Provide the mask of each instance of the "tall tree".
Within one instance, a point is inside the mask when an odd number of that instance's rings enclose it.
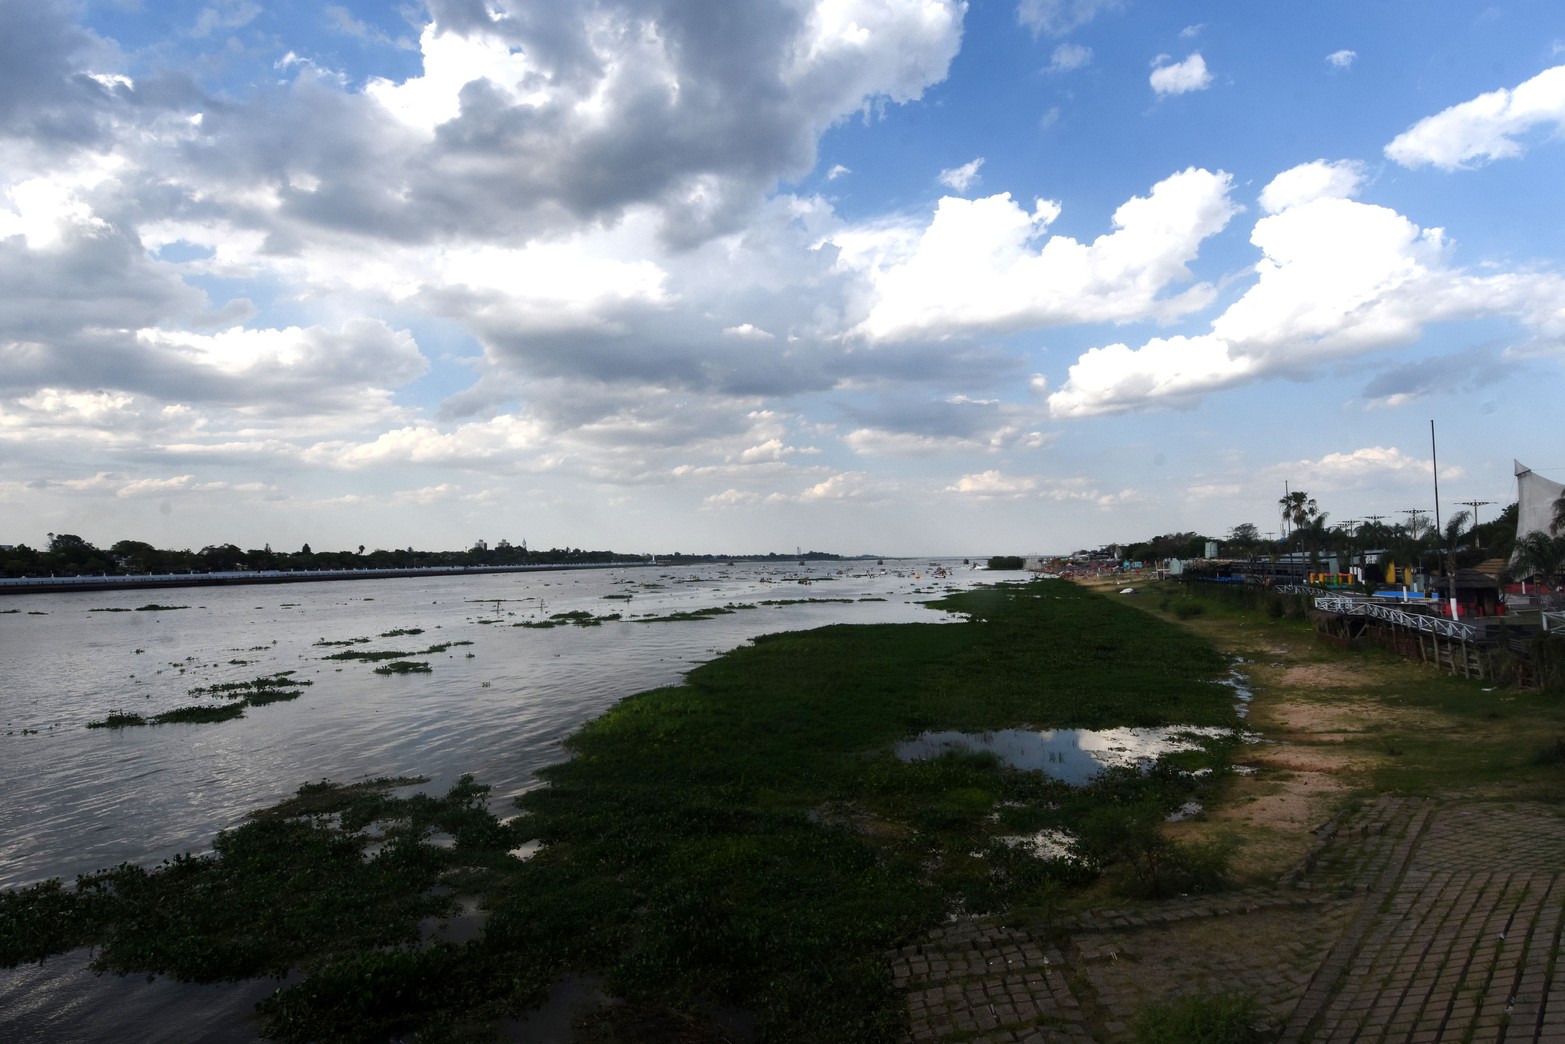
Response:
[[[1320,515],[1317,503],[1305,490],[1288,492],[1278,502],[1285,531],[1296,530],[1309,525],[1312,520]]]
[[[1472,518],[1471,512],[1464,510],[1455,513],[1446,521],[1444,532],[1444,547],[1447,575],[1454,577],[1456,572],[1456,555],[1457,547],[1463,532]]]
[[[1245,522],[1233,526],[1227,534],[1227,542],[1237,549],[1246,552],[1252,552],[1259,543],[1262,535],[1254,523]]]
[[[1552,583],[1565,569],[1565,535],[1553,535],[1539,531],[1529,534],[1517,542],[1512,563],[1508,571],[1512,578],[1520,580],[1535,578]]]

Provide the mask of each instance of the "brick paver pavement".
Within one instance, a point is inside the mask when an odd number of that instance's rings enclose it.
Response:
[[[1136,905],[1034,930],[978,919],[954,923],[889,956],[895,981],[907,991],[912,1040],[986,1043],[1126,1041],[1135,1015],[1150,1003],[1196,992],[1244,992],[1256,997],[1269,1028],[1285,1043],[1469,1041],[1498,1044],[1565,1044],[1565,974],[1556,975],[1565,911],[1565,812],[1543,805],[1429,802],[1387,797],[1332,826],[1313,852],[1274,889]]]

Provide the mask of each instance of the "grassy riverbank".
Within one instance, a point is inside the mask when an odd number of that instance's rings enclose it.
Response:
[[[466,780],[443,799],[391,797],[393,786],[305,787],[297,800],[222,836],[214,854],[151,869],[121,868],[82,880],[74,890],[51,884],[0,896],[0,961],[15,963],[83,944],[99,945],[98,966],[205,980],[301,972],[301,977],[262,1006],[262,1030],[278,1039],[375,1039],[418,1031],[429,1039],[463,1039],[542,1000],[549,984],[571,974],[597,974],[636,1016],[600,1023],[597,1034],[637,1040],[636,1026],[678,1025],[689,1040],[724,1020],[772,1040],[886,1041],[904,1030],[904,1010],[881,956],[954,912],[1023,911],[1039,918],[1095,889],[1142,895],[1221,885],[1226,861],[1220,838],[1175,845],[1160,829],[1168,814],[1227,785],[1233,737],[1167,757],[1154,772],[1114,771],[1081,789],[1003,766],[993,755],[953,754],[915,763],[897,759],[894,745],[927,730],[1237,724],[1233,690],[1218,682],[1228,663],[1208,642],[1173,623],[1060,581],[965,592],[942,603],[970,618],[962,624],[842,626],[769,637],[693,670],[684,684],[628,698],[571,739],[572,759],[546,770],[547,785],[523,797],[519,816],[502,824],[484,809],[482,788]],[[1024,841],[1053,831],[1078,839],[1070,859]],[[473,938],[456,942],[464,916],[483,925]]]
[[[1247,749],[1240,759],[1251,772],[1230,777],[1212,815],[1175,832],[1193,838],[1212,830],[1242,838],[1233,870],[1255,881],[1273,878],[1298,860],[1316,839],[1309,830],[1349,805],[1391,792],[1429,798],[1565,802],[1565,706],[1557,695],[1453,676],[1371,644],[1348,650],[1319,640],[1301,605],[1240,604],[1232,591],[1204,586],[1121,578],[1098,585],[1108,595],[1130,582],[1139,592],[1119,601],[1183,627],[1240,660],[1254,690],[1251,719],[1269,743]]]

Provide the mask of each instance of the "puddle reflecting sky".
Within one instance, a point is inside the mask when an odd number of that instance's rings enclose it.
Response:
[[[1119,766],[1147,766],[1163,755],[1177,751],[1200,749],[1200,739],[1225,735],[1229,730],[1213,727],[1180,726],[1156,728],[1123,728],[1103,730],[1062,729],[1044,730],[1007,729],[979,733],[927,732],[896,746],[897,757],[907,761],[930,759],[951,751],[990,752],[1014,768],[1039,771],[1072,785],[1085,785],[1107,768]]]

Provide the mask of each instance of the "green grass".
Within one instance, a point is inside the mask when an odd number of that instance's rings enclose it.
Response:
[[[894,757],[894,744],[923,730],[1181,724],[1234,726],[1231,691],[1215,682],[1227,664],[1208,644],[1170,623],[1059,581],[958,593],[939,604],[968,622],[833,627],[766,637],[688,672],[685,683],[629,697],[568,739],[571,758],[542,772],[548,784],[517,799],[522,814],[503,826],[485,809],[471,780],[451,808],[453,848],[427,844],[409,832],[370,858],[367,823],[388,819],[433,823],[435,799],[303,787],[300,801],[224,836],[213,856],[84,880],[73,892],[46,886],[0,896],[1,957],[13,962],[91,942],[104,969],[165,973],[204,981],[301,969],[305,974],[262,1006],[263,1030],[282,1039],[375,1039],[418,1032],[437,1039],[537,1003],[562,974],[599,973],[618,996],[699,1027],[714,1006],[747,1010],[765,1041],[894,1041],[906,1033],[904,1007],[881,956],[961,911],[1050,910],[1100,878],[1135,894],[1220,885],[1222,853],[1173,844],[1158,832],[1165,814],[1221,783],[1231,750],[1225,742],[1149,773],[1120,769],[1081,789],[1003,766],[994,756],[955,754],[913,764]],[[489,916],[473,943],[417,945],[417,920],[458,894],[479,897]],[[1080,836],[1079,859],[1042,859],[996,838],[1051,828]],[[506,854],[526,840],[543,844],[525,863]]]
[[[1396,792],[1433,797],[1460,791],[1464,796],[1508,800],[1565,801],[1565,773],[1540,750],[1565,732],[1565,712],[1557,692],[1529,691],[1498,681],[1463,678],[1369,642],[1348,649],[1320,643],[1302,608],[1312,604],[1308,598],[1280,595],[1257,588],[1194,583],[1149,585],[1161,597],[1160,610],[1178,616],[1182,605],[1206,606],[1206,611],[1187,618],[1189,626],[1262,665],[1280,659],[1294,666],[1329,665],[1336,677],[1333,684],[1319,688],[1297,687],[1270,696],[1320,708],[1338,722],[1335,741],[1354,766],[1338,778],[1362,794]],[[1565,642],[1554,641],[1552,656],[1565,649]]]

